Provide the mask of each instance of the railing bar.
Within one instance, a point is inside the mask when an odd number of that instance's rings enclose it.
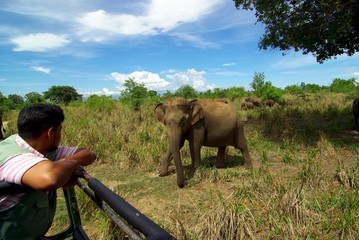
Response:
[[[104,212],[107,216],[111,218],[120,229],[132,239],[135,240],[142,240],[142,238],[131,228],[109,207],[105,204],[103,204],[102,200],[96,197],[94,193],[92,191],[79,181],[78,181],[77,185],[95,202]],[[101,202],[98,201],[101,200]]]

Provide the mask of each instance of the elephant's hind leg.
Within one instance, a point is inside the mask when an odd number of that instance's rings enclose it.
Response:
[[[252,161],[249,152],[246,139],[244,133],[244,131],[243,126],[239,126],[241,127],[238,127],[238,135],[237,144],[236,148],[240,149],[241,152],[244,158],[244,166],[247,170],[248,169],[252,168]]]
[[[217,158],[215,163],[215,167],[218,168],[224,168],[225,166],[224,155],[225,157],[226,146],[221,146],[223,147],[218,147],[218,151]]]

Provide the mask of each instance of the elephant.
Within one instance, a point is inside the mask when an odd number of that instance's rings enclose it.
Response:
[[[3,113],[1,109],[0,112],[0,140],[3,140],[4,139],[3,132],[5,133],[6,131],[3,124],[2,117]]]
[[[251,102],[244,101],[246,102],[242,102],[241,105],[241,109],[246,110],[254,108],[254,104]]]
[[[272,107],[274,106],[275,102],[273,99],[267,99],[263,101],[263,103],[265,106]]]
[[[247,97],[245,98],[245,102],[251,102],[254,106],[259,107],[262,105],[262,101],[259,97],[255,96],[251,96],[253,97]]]
[[[163,102],[156,105],[155,112],[157,119],[167,127],[170,144],[169,148],[163,156],[159,171],[159,176],[166,176],[168,173],[168,167],[171,160],[174,159],[177,176],[177,184],[180,188],[184,187],[184,173],[181,158],[180,151],[187,139],[189,143],[190,153],[192,162],[191,167],[195,169],[200,166],[200,151],[202,146],[213,147],[218,147],[218,152],[215,164],[217,168],[225,167],[224,159],[225,151],[227,146],[233,146],[241,150],[244,160],[244,165],[246,169],[252,168],[252,163],[244,133],[244,128],[236,111],[228,104],[224,101],[219,101],[208,99],[198,99],[188,100],[181,97],[168,99]]]
[[[220,102],[227,103],[228,105],[228,101],[226,99],[220,98],[215,98],[210,100]]]
[[[357,98],[353,101],[352,107],[352,111],[354,118],[355,129],[358,130],[359,130],[358,127],[359,111],[359,97]]]

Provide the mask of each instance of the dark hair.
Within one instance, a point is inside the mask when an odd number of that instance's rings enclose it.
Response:
[[[27,106],[20,111],[18,117],[17,123],[19,136],[25,139],[33,139],[38,137],[45,131],[52,127],[56,127],[60,125],[65,119],[63,111],[59,106],[48,104],[33,104],[28,106]]]

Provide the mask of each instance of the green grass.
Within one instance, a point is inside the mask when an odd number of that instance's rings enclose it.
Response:
[[[140,112],[136,112],[116,101],[98,106],[95,102],[90,105],[82,104],[64,106],[66,117],[63,130],[63,144],[88,147],[96,151],[99,157],[98,161],[87,168],[87,172],[101,181],[154,221],[171,233],[178,239],[359,239],[359,170],[359,133],[353,130],[353,117],[349,114],[351,101],[345,94],[328,94],[308,96],[305,100],[294,96],[287,96],[284,105],[278,105],[273,108],[254,109],[246,111],[240,110],[240,101],[230,102],[236,109],[245,123],[245,132],[254,166],[253,170],[248,171],[243,168],[243,158],[240,151],[231,147],[227,148],[226,157],[227,169],[213,168],[217,149],[202,147],[202,164],[194,173],[189,166],[191,161],[188,143],[184,146],[181,153],[185,167],[186,185],[183,189],[177,188],[173,162],[170,167],[171,174],[160,178],[156,172],[162,157],[168,147],[167,130],[155,117],[153,111],[154,105],[143,106]],[[83,224],[92,239],[126,239],[82,192],[77,191]],[[52,232],[61,229],[65,224],[65,209],[60,195],[57,217]],[[16,112],[7,115],[8,134],[16,132]]]

